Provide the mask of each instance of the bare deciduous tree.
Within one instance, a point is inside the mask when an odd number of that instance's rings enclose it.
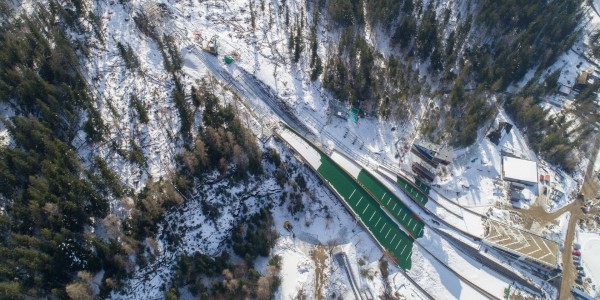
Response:
[[[75,300],[86,300],[93,299],[93,294],[92,290],[88,284],[82,281],[78,281],[71,283],[66,286],[66,292],[70,299]]]

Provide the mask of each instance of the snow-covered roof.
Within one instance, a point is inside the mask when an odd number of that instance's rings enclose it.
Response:
[[[569,95],[571,92],[571,88],[568,86],[561,84],[559,87],[558,92],[564,95]]]
[[[502,164],[503,166],[503,176],[505,180],[515,181],[529,183],[537,183],[538,174],[537,169],[537,163],[533,161],[522,159],[517,158],[509,156],[503,156]]]

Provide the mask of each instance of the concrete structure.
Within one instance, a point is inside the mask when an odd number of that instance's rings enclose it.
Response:
[[[450,151],[437,145],[422,141],[418,141],[413,144],[411,151],[426,162],[436,168],[440,164],[447,165],[451,163],[454,159],[454,154]]]
[[[523,184],[528,185],[533,185],[537,184],[538,176],[537,163],[533,161],[522,159],[510,156],[502,156],[502,175],[504,180]]]
[[[527,231],[512,227],[507,226],[502,223],[489,219],[485,223],[485,232],[483,242],[503,252],[517,260],[524,260],[537,269],[536,271],[556,271],[558,267],[558,255],[560,247],[558,243]]]
[[[411,166],[412,171],[414,172],[420,177],[430,182],[432,182],[435,178],[435,174],[426,168],[422,165],[416,162],[413,162]]]

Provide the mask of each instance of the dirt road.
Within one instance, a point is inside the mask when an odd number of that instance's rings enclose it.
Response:
[[[578,199],[570,205],[571,216],[568,223],[568,227],[565,239],[563,253],[562,251],[563,274],[560,289],[560,294],[559,299],[574,299],[571,293],[571,288],[573,285],[576,278],[576,272],[572,257],[572,246],[574,239],[576,226],[578,221],[585,216],[580,207],[581,203]]]
[[[324,283],[326,279],[326,262],[329,258],[325,247],[321,246],[316,246],[316,248],[311,251],[311,257],[315,263],[316,268],[315,273],[315,290],[314,299],[320,300],[324,299],[322,292]]]
[[[584,214],[581,208],[582,203],[579,199],[568,206],[572,216],[570,217],[562,255],[563,269],[563,275],[559,293],[559,299],[574,299],[571,290],[572,287],[576,278],[576,272],[572,257],[572,246],[574,239],[577,222],[581,219],[589,216]],[[582,192],[587,196],[594,196],[600,191],[598,182],[594,176],[594,169],[593,171],[594,160],[597,156],[600,145],[600,139],[598,139],[595,144],[591,156],[592,160],[588,167],[582,188]]]

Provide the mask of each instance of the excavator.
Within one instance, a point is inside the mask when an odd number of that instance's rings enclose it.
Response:
[[[218,39],[216,35],[213,35],[210,40],[205,50],[206,51],[214,55],[215,56],[219,56],[220,46]]]

